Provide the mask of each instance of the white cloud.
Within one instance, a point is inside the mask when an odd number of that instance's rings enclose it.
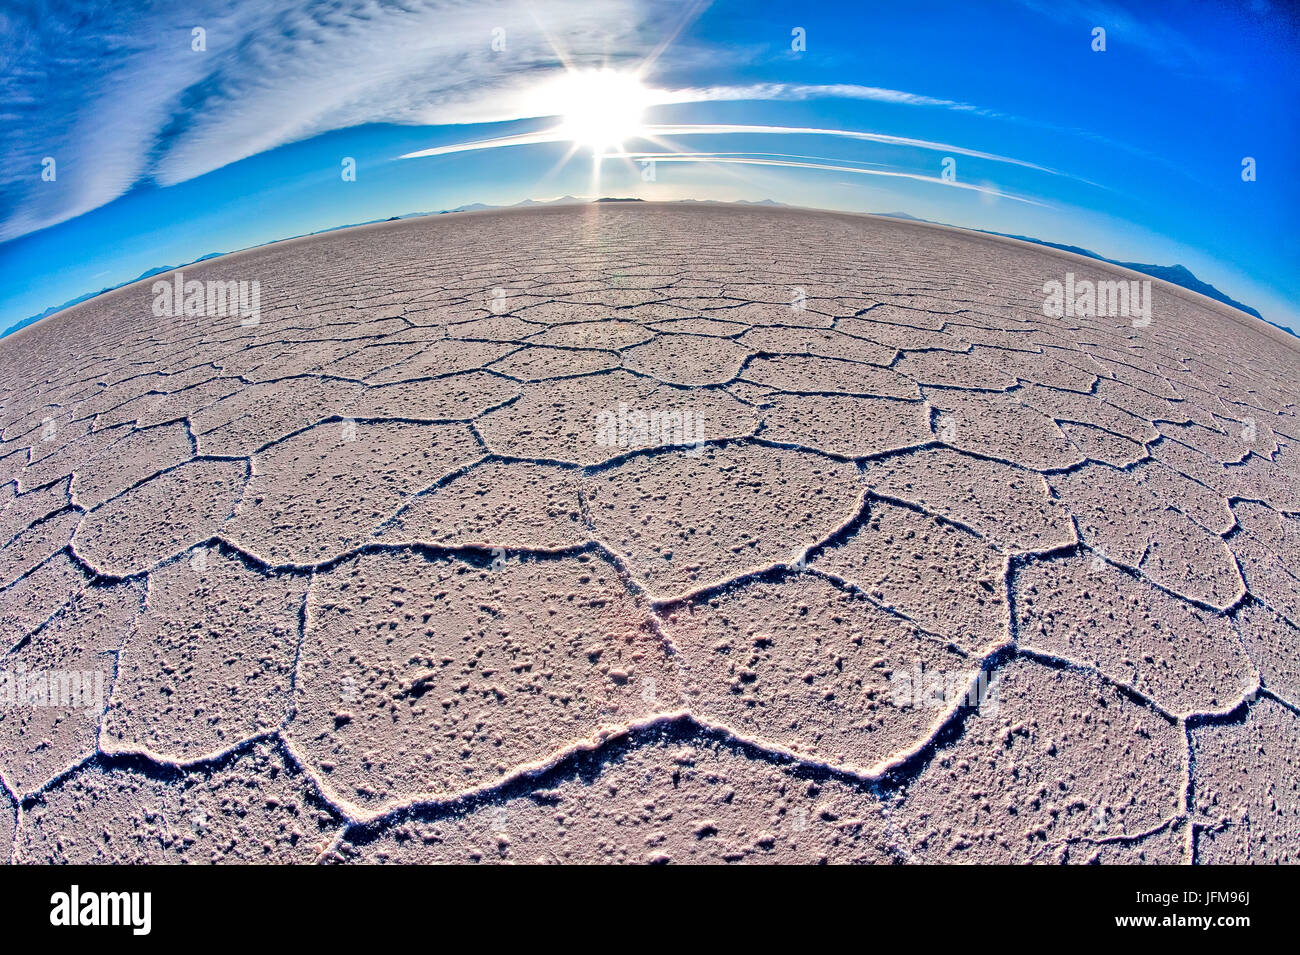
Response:
[[[563,37],[564,55],[578,62],[597,63],[610,48],[631,56],[647,54],[676,21],[681,5],[649,0],[553,0],[541,20],[527,0],[411,0],[402,4],[369,0],[287,4],[266,0],[228,0],[191,6],[183,13],[151,3],[104,5],[86,23],[84,11],[52,8],[35,15],[0,14],[0,59],[23,67],[2,71],[0,131],[10,160],[0,182],[0,241],[57,223],[112,201],[142,179],[173,185],[280,145],[363,123],[473,123],[519,118],[513,107],[524,85],[561,66],[548,37]],[[50,154],[60,163],[57,183],[40,181],[40,160]],[[191,29],[206,30],[207,51],[191,51]],[[494,52],[491,45],[495,28],[505,29],[505,52]]]
[[[201,0],[181,11],[141,0],[97,7],[87,23],[83,11],[54,5],[37,13],[0,12],[0,131],[9,160],[0,180],[0,242],[74,217],[111,201],[142,181],[172,186],[275,147],[365,123],[440,125],[496,122],[547,115],[546,82],[568,65],[605,65],[608,51],[621,51],[615,66],[631,67],[657,52],[701,6],[692,0],[551,0],[543,6],[526,0],[344,0],[281,2],[274,0]],[[756,83],[655,90],[652,102],[661,105],[730,100],[852,99],[970,113],[1000,120],[1019,120],[957,100],[855,84]],[[977,156],[1042,169],[1029,163],[941,144],[863,132],[831,131],[835,135]],[[720,53],[685,46],[669,52],[675,60],[707,57],[716,66]],[[56,184],[40,181],[41,158],[54,155],[60,172]],[[191,30],[205,29],[207,51],[191,51]],[[492,50],[493,30],[504,30],[505,52]]]
[[[1059,175],[1055,170],[1018,159],[941,142],[896,136],[868,131],[805,127],[727,124],[695,124],[673,125],[652,124],[641,127],[642,138],[658,141],[662,138],[702,135],[785,135],[834,137],[948,153],[1015,165],[1045,173]],[[442,145],[405,154],[398,158],[413,159],[471,151],[567,141],[568,136],[561,126],[550,129],[490,139]]]
[[[664,91],[657,101],[664,104],[697,102],[774,100],[797,101],[823,98],[854,99],[917,106],[937,107],[986,115],[993,115],[988,111],[960,102],[891,89],[849,84],[825,84],[821,85],[774,83],[762,83],[742,86],[717,86]]]

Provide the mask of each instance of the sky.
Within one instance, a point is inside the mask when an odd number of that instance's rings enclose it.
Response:
[[[1300,182],[1292,168],[1300,149],[1300,18],[1293,7],[1257,0],[1236,4],[1100,0],[868,3],[682,2],[678,0],[373,0],[65,3],[10,1],[0,11],[0,330],[76,297],[162,267],[340,225],[479,203],[499,205],[563,195],[773,201],[845,211],[894,213],[1081,246],[1113,259],[1185,267],[1271,320],[1300,330]]]

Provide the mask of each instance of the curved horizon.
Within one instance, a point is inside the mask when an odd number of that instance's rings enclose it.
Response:
[[[437,0],[377,11],[351,3],[274,6],[255,0],[226,0],[190,10],[104,9],[77,25],[57,14],[28,23],[17,13],[0,24],[0,50],[27,69],[3,81],[7,109],[0,117],[12,155],[0,188],[0,328],[7,329],[155,268],[351,223],[471,204],[507,205],[541,195],[625,195],[648,199],[763,200],[833,211],[886,212],[1093,250],[1111,260],[1185,267],[1199,280],[1277,324],[1300,329],[1300,244],[1295,229],[1300,187],[1280,171],[1299,143],[1291,106],[1299,97],[1296,14],[1264,2],[1233,12],[1196,2],[1161,11],[1082,1],[1047,8],[1030,0],[963,5],[935,21],[922,10],[861,11],[833,4],[811,10],[689,2],[649,5],[640,0],[454,5]],[[597,73],[617,86],[602,118],[627,128],[618,155],[594,163],[562,122],[577,80]],[[131,44],[118,39],[127,22],[140,26]],[[68,49],[84,55],[75,68],[62,68]]]

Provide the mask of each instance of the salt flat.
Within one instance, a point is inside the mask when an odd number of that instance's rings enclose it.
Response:
[[[0,856],[17,861],[1300,862],[1300,348],[1273,328],[1185,291],[1153,282],[1150,316],[1044,314],[1044,283],[1141,278],[1077,256],[953,230],[863,216],[716,205],[618,204],[440,216],[359,227],[269,246],[184,268],[186,281],[258,282],[259,314],[156,316],[150,280],[88,302],[0,340],[0,691]],[[78,700],[66,697],[68,674],[84,678]]]

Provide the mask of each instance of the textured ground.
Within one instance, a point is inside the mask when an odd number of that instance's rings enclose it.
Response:
[[[1152,323],[1043,316],[1044,280],[1122,277],[1086,261],[1020,245],[892,221],[783,210],[649,205],[586,207],[434,218],[360,228],[256,250],[185,270],[186,278],[259,280],[263,312],[255,327],[229,317],[154,318],[149,282],[82,305],[0,342],[0,617],[5,623],[0,672],[103,671],[103,707],[0,706],[0,856],[22,861],[363,861],[1298,862],[1300,850],[1300,350],[1264,325],[1167,287],[1156,287]],[[931,688],[900,697],[901,679]],[[961,694],[987,685],[978,707]]]

